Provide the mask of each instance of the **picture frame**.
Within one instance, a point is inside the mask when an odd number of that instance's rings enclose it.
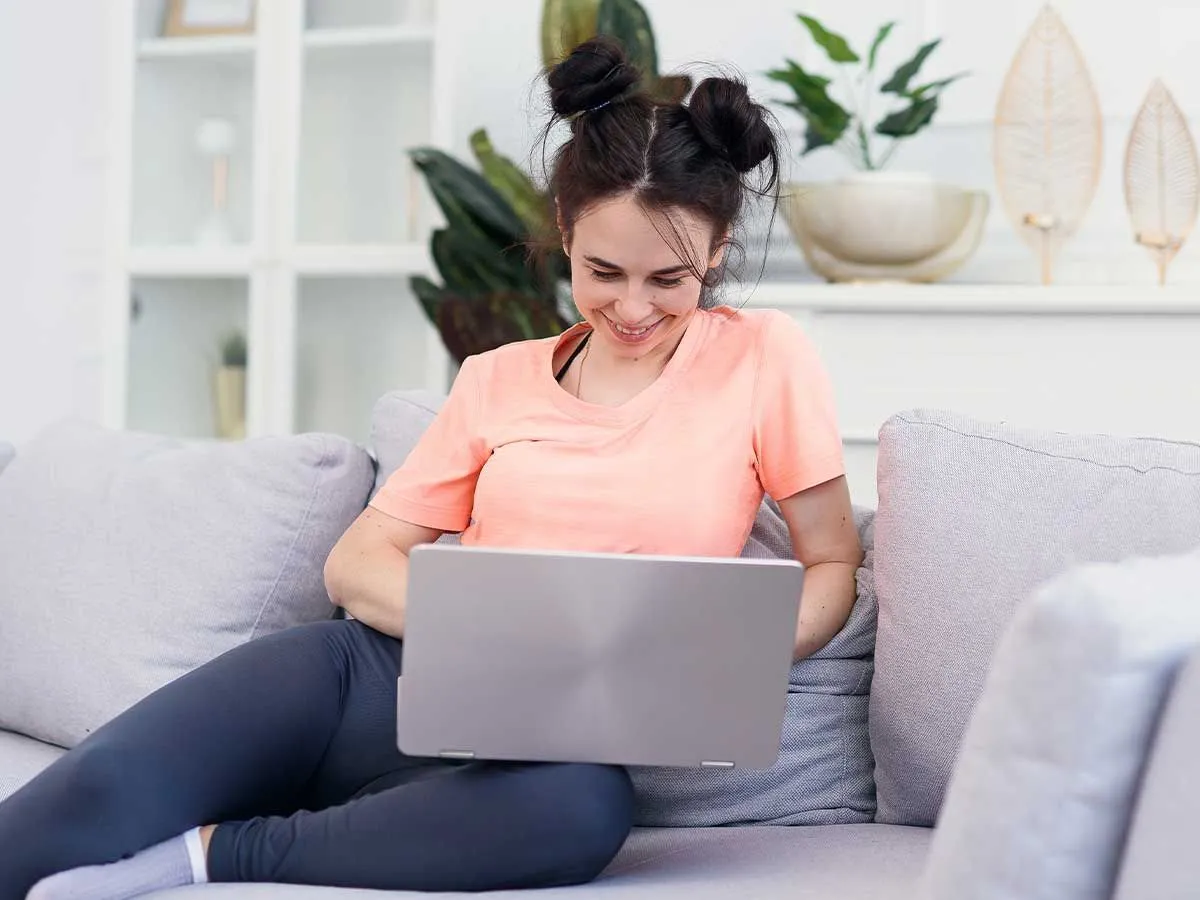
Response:
[[[164,37],[184,37],[249,34],[254,32],[255,24],[256,0],[169,0],[163,30]]]

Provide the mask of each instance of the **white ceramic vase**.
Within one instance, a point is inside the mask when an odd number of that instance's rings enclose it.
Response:
[[[827,183],[790,183],[784,203],[784,217],[812,270],[830,281],[894,281],[931,282],[943,278],[961,266],[978,248],[990,206],[989,194],[939,183],[932,176],[912,173],[864,172]]]
[[[222,365],[215,372],[215,398],[217,433],[222,440],[243,440],[246,435],[246,367]]]

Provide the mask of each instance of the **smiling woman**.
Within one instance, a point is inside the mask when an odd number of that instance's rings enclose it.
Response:
[[[712,77],[699,85],[687,104],[652,100],[618,46],[597,39],[581,45],[549,74],[556,119],[569,118],[571,136],[556,156],[552,181],[581,322],[556,338],[516,342],[466,358],[444,405],[415,448],[338,542],[324,565],[329,596],[353,616],[253,641],[174,682],[92,735],[0,808],[5,864],[0,864],[0,896],[23,896],[32,883],[36,900],[118,900],[193,881],[269,881],[407,890],[466,891],[575,884],[593,879],[616,855],[633,823],[633,787],[625,768],[597,765],[460,763],[405,757],[396,747],[397,678],[403,651],[409,552],[452,531],[468,546],[678,556],[737,557],[766,494],[779,502],[797,558],[806,568],[794,645],[797,658],[813,653],[840,631],[855,600],[855,570],[862,556],[851,513],[832,390],[815,349],[796,322],[778,311],[741,312],[713,302],[745,203],[759,192],[773,198],[780,154],[766,115],[737,81]]]

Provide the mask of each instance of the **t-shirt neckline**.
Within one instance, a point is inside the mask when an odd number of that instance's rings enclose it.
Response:
[[[540,365],[543,384],[558,407],[581,421],[607,425],[622,425],[639,421],[655,408],[672,385],[689,366],[695,357],[709,323],[705,311],[699,310],[689,323],[674,353],[657,379],[629,400],[617,407],[611,407],[584,401],[568,391],[554,378],[554,358],[564,343],[592,330],[588,323],[582,322],[571,327],[556,339],[546,343],[547,352]]]

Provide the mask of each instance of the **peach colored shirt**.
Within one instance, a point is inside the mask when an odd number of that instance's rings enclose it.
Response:
[[[658,380],[616,409],[587,403],[567,392],[553,377],[554,354],[561,344],[578,339],[589,326],[581,323],[557,338],[514,343],[466,360],[440,413],[405,461],[370,502],[374,508],[391,516],[445,532],[462,532],[463,544],[528,549],[733,557],[741,553],[764,493],[780,500],[845,473],[831,387],[814,347],[796,322],[782,312],[717,309],[697,313]]]

